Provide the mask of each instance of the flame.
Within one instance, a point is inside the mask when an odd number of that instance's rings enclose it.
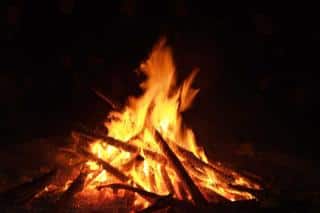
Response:
[[[194,80],[199,70],[192,71],[190,75],[183,81],[181,85],[177,85],[176,71],[171,48],[166,45],[166,39],[161,39],[153,49],[148,59],[140,67],[140,72],[146,76],[146,80],[140,84],[143,94],[138,97],[129,97],[126,105],[122,111],[113,111],[109,114],[108,119],[105,125],[108,130],[108,136],[126,143],[136,144],[140,149],[138,154],[145,158],[142,163],[135,162],[130,169],[122,172],[134,181],[133,186],[138,186],[147,191],[154,192],[161,195],[166,195],[172,192],[177,199],[192,199],[189,193],[182,190],[180,180],[170,165],[166,165],[163,171],[159,163],[149,159],[146,155],[143,150],[145,148],[159,154],[163,154],[160,150],[154,134],[154,129],[161,133],[189,173],[193,180],[205,195],[211,191],[217,193],[231,201],[242,199],[255,199],[250,193],[237,191],[229,186],[223,177],[217,175],[214,171],[207,168],[196,168],[191,171],[188,167],[188,160],[175,149],[179,146],[190,152],[200,160],[209,165],[209,162],[203,147],[199,146],[196,141],[195,135],[192,130],[184,125],[181,113],[190,107],[199,90],[191,87]],[[134,158],[133,154],[128,152],[122,151],[99,140],[91,144],[90,148],[91,152],[101,159],[109,163],[113,166],[119,168]],[[92,183],[112,183],[117,181],[112,175],[103,170],[95,179]],[[258,185],[253,185],[247,180],[243,178],[238,174],[234,174],[234,179],[233,184],[247,186],[257,189]],[[146,207],[148,202],[136,194],[134,205]],[[98,163],[93,161],[88,161],[87,164],[90,170],[97,170],[102,169]],[[172,186],[168,184],[168,179]],[[208,200],[210,196],[205,196]]]

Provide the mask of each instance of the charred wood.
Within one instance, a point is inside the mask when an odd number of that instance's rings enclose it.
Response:
[[[104,188],[120,189],[128,190],[129,191],[138,193],[141,196],[147,200],[151,202],[153,202],[159,199],[169,196],[171,196],[170,194],[168,195],[159,195],[155,193],[144,190],[140,188],[129,186],[131,185],[121,184],[106,184],[108,185],[103,185],[97,186],[97,189],[100,190]]]
[[[99,158],[93,154],[85,150],[80,148],[80,150],[87,158],[92,159],[92,160],[97,162],[102,165],[103,168],[112,175],[117,178],[121,181],[124,182],[126,182],[131,179],[123,173],[118,169],[114,167],[108,163],[103,160]]]
[[[86,133],[78,132],[72,132],[79,137],[85,139],[89,141],[101,140],[107,144],[115,147],[124,151],[132,153],[142,152],[145,157],[154,161],[158,162],[162,164],[166,164],[167,160],[164,156],[156,152],[147,149],[141,148],[132,144],[126,143],[107,136],[99,135],[94,136]]]
[[[0,195],[0,202],[8,204],[25,204],[29,201],[31,200],[48,185],[55,176],[56,175],[58,170],[54,169],[49,172],[37,178],[36,178],[29,182],[24,183],[18,186],[8,190]]]
[[[58,212],[62,212],[72,204],[74,199],[75,194],[81,192],[84,186],[85,181],[87,174],[87,173],[80,172],[79,174],[71,184],[67,190],[63,193],[59,199],[57,204]]]
[[[156,137],[161,150],[168,159],[172,167],[182,182],[185,188],[187,188],[192,198],[196,205],[205,205],[207,202],[203,195],[202,194],[189,175],[178,158],[174,153],[158,131],[156,131]]]
[[[172,184],[171,180],[168,174],[165,166],[161,166],[161,175],[164,182],[168,191],[171,193],[174,193],[174,188]]]
[[[121,166],[121,170],[126,171],[130,170],[131,169],[136,165],[138,165],[144,161],[144,158],[139,154],[135,154],[130,160],[122,165]]]

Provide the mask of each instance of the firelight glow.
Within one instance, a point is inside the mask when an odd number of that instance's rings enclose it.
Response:
[[[181,182],[174,169],[169,163],[162,165],[156,160],[150,158],[144,153],[144,149],[150,150],[160,155],[166,155],[161,151],[154,133],[156,129],[167,142],[205,198],[210,202],[211,200],[210,192],[218,194],[231,201],[240,200],[256,199],[253,195],[247,192],[238,191],[230,186],[232,184],[254,189],[260,189],[259,185],[252,182],[233,171],[231,179],[215,173],[215,170],[211,169],[209,161],[205,153],[204,148],[198,145],[195,135],[192,130],[184,125],[181,113],[187,110],[191,105],[200,90],[192,88],[192,84],[199,70],[192,71],[188,77],[183,81],[181,85],[177,85],[176,78],[176,71],[171,48],[166,45],[166,39],[161,39],[154,47],[148,59],[140,65],[140,71],[146,76],[146,80],[140,84],[143,94],[138,97],[129,97],[126,106],[120,111],[112,111],[108,116],[108,121],[104,124],[108,131],[108,136],[128,144],[133,144],[140,148],[137,153],[131,153],[123,151],[100,140],[92,143],[90,148],[92,153],[100,159],[109,163],[120,170],[132,180],[125,183],[161,195],[167,195],[171,193],[175,198],[183,200],[192,199],[189,192],[185,192],[181,191]],[[119,183],[117,179],[103,169],[88,186],[92,190],[97,186],[102,184]],[[181,148],[192,154],[198,159],[208,166],[206,167],[198,167],[191,169],[192,166],[187,157],[181,153]],[[134,207],[139,208],[150,205],[149,201],[135,193]],[[92,171],[97,171],[102,169],[98,162],[88,161],[87,164]],[[133,160],[138,155],[143,156],[143,161],[139,163]],[[168,182],[171,182],[171,188]]]

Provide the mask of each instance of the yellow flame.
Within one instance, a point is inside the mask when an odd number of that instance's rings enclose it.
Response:
[[[203,147],[197,144],[195,135],[191,129],[182,125],[182,118],[181,113],[190,107],[199,90],[191,87],[194,80],[199,70],[194,70],[179,87],[176,82],[176,72],[171,49],[166,44],[165,39],[161,39],[159,43],[154,47],[148,59],[140,67],[140,72],[146,76],[146,80],[140,84],[143,94],[138,97],[129,97],[127,104],[121,112],[117,111],[113,111],[109,114],[108,119],[105,125],[108,130],[108,136],[122,141],[128,143],[133,143],[142,149],[139,154],[144,157],[144,161],[140,164],[136,163],[130,171],[122,171],[134,181],[133,185],[141,187],[148,191],[153,191],[158,194],[168,194],[169,192],[161,174],[160,164],[147,158],[142,148],[146,148],[159,154],[161,153],[153,133],[153,129],[157,129],[168,142],[176,144],[193,153],[194,155],[205,163],[209,163]],[[203,168],[197,168],[197,171],[189,172],[193,179],[198,186],[215,192],[223,196],[232,201],[239,199],[251,199],[255,198],[251,194],[237,191],[231,188],[226,184],[224,179],[218,176],[211,170]],[[122,151],[101,141],[97,141],[91,144],[91,152],[101,159],[116,167],[128,161],[133,157],[132,153]],[[175,196],[181,199],[191,199],[190,194],[187,193],[185,198],[179,191],[179,185],[181,181],[176,175],[170,165],[166,165],[168,176],[175,190]],[[257,187],[238,175],[234,174],[235,180],[234,184],[248,186]],[[111,182],[115,180],[104,171],[95,179],[99,182]],[[137,206],[145,206],[149,203],[137,195],[133,205]],[[101,169],[96,162],[88,161],[87,164],[91,170],[96,170]],[[185,159],[176,152],[177,157],[188,165],[188,159]]]

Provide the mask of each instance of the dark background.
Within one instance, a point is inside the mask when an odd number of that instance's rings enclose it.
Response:
[[[200,67],[200,72],[194,85],[202,90],[192,108],[185,116],[188,123],[194,128],[200,142],[213,149],[220,144],[233,143],[250,143],[257,149],[268,149],[286,152],[303,158],[316,159],[317,154],[316,145],[319,140],[316,124],[316,107],[319,102],[318,97],[316,73],[319,69],[318,57],[320,34],[316,7],[301,5],[246,5],[242,3],[206,4],[193,1],[141,1],[137,0],[115,1],[59,0],[52,1],[20,0],[4,4],[1,10],[3,15],[1,19],[0,80],[0,110],[1,144],[23,143],[33,138],[68,134],[76,122],[84,122],[92,126],[103,121],[110,108],[90,91],[90,87],[96,87],[118,102],[124,102],[127,95],[139,93],[138,85],[139,79],[133,71],[147,56],[152,46],[161,35],[166,35],[174,50],[179,76],[183,77],[195,67]]]

